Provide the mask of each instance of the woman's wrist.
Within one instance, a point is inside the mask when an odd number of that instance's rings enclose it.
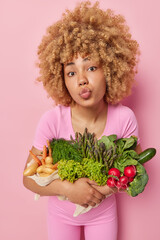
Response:
[[[39,186],[40,189],[39,194],[42,196],[66,196],[67,190],[68,190],[67,185],[67,183],[64,183],[66,182],[59,179],[56,179],[46,186],[42,187]]]
[[[70,191],[73,184],[69,182],[66,180],[62,181],[61,180],[60,194],[60,195],[64,196],[68,198],[68,195]]]

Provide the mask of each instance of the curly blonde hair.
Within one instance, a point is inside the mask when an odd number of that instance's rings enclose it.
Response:
[[[106,96],[106,102],[113,104],[120,102],[122,99],[130,94],[134,81],[135,73],[137,72],[136,67],[138,61],[139,47],[137,41],[133,40],[128,27],[124,18],[122,15],[115,15],[111,8],[105,11],[99,8],[99,2],[97,2],[91,6],[91,1],[86,1],[78,4],[78,6],[72,11],[67,10],[62,16],[61,20],[50,26],[47,30],[47,32],[38,48],[38,54],[39,60],[38,65],[40,69],[40,75],[37,80],[42,82],[44,87],[48,93],[48,94],[55,102],[57,104],[68,106],[72,103],[72,99],[65,85],[63,74],[63,65],[79,53],[83,57],[89,56],[93,59],[100,63],[103,68],[107,83]]]

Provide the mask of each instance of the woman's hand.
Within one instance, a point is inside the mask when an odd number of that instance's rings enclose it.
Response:
[[[111,194],[116,193],[118,191],[116,187],[115,188],[111,188],[106,185],[102,186],[94,185],[91,186],[94,188],[102,194],[106,196],[110,195]]]
[[[95,205],[100,203],[104,198],[105,200],[105,196],[104,194],[100,192],[94,187],[96,183],[87,178],[81,178],[77,180],[72,184],[67,181],[65,181],[66,186],[65,189],[65,195],[68,199],[68,200],[72,202],[80,205],[86,207],[91,206],[95,206]]]

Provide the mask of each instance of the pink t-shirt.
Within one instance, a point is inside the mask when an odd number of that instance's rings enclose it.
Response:
[[[71,115],[71,111],[70,107],[58,106],[56,106],[50,110],[45,113],[41,118],[39,122],[37,127],[33,144],[34,147],[42,151],[43,147],[43,146],[47,144],[46,140],[51,140],[54,138],[58,139],[63,138],[69,140],[71,134],[74,139],[75,134],[72,126]],[[102,135],[106,135],[116,134],[118,139],[119,138],[124,138],[129,137],[132,135],[134,135],[138,137],[138,144],[139,142],[138,127],[136,118],[132,110],[129,108],[120,104],[116,104],[118,105],[108,105],[108,110],[106,126]]]
[[[112,221],[116,216],[116,201],[115,194],[114,194],[102,201],[100,205],[96,208],[92,208],[90,211],[75,218],[73,216],[76,206],[75,204],[69,201],[63,201],[59,200],[56,196],[50,196],[48,204],[48,216],[52,216],[56,219],[62,218],[63,221],[70,222],[75,225],[84,225],[88,223],[97,217],[103,220],[103,216],[105,216],[106,221]],[[33,144],[34,147],[40,150],[43,150],[43,146],[47,144],[46,140],[51,140],[54,138],[63,138],[67,140],[71,139],[70,138],[70,134],[74,138],[75,134],[72,126],[71,115],[71,111],[70,107],[57,106],[52,109],[46,112],[41,118],[39,122],[37,127]],[[130,137],[132,135],[138,136],[138,142],[139,144],[138,129],[137,122],[134,114],[132,110],[125,106],[119,104],[117,105],[109,105],[108,110],[106,126],[102,135],[106,135],[116,134],[118,138]]]

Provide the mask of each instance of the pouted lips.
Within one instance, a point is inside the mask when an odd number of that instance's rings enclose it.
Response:
[[[86,88],[83,88],[80,92],[80,94],[79,94],[83,99],[87,99],[91,96],[91,92],[90,89]]]

